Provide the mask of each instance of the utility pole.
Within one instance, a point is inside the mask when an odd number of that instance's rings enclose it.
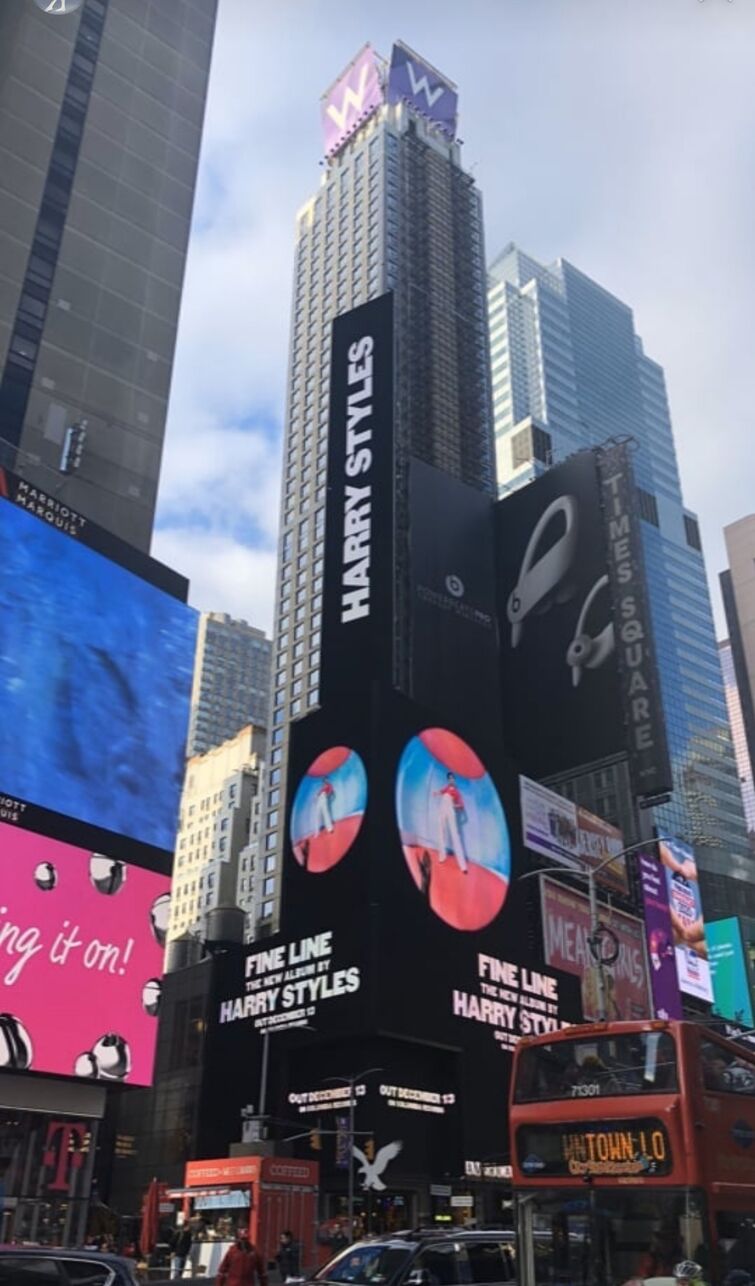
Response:
[[[351,1245],[354,1240],[354,1151],[355,1129],[356,1084],[368,1076],[381,1072],[383,1068],[374,1067],[346,1076],[339,1076],[324,1078],[330,1082],[342,1084],[349,1087],[348,1166],[348,1190],[347,1201],[348,1223],[348,1240]]]

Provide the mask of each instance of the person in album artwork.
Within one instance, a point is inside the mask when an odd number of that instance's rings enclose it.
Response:
[[[315,834],[319,834],[324,829],[331,835],[334,831],[333,808],[335,791],[330,780],[326,777],[323,781],[315,797],[316,819]]]
[[[468,863],[465,851],[461,829],[466,817],[463,797],[457,785],[454,773],[448,770],[445,787],[433,793],[439,800],[439,860],[442,864],[450,854],[454,856],[462,873],[468,874]]]

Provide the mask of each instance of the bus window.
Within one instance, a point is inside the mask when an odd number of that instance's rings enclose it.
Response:
[[[755,1264],[755,1217],[739,1212],[717,1212],[716,1219],[718,1240],[721,1252],[722,1267],[729,1271],[736,1269],[751,1269]]]
[[[751,1096],[755,1095],[755,1069],[752,1064],[743,1058],[739,1058],[728,1049],[712,1041],[702,1040],[700,1045],[701,1061],[704,1086],[706,1090],[717,1092],[742,1094]]]
[[[567,1098],[593,1098],[624,1095],[669,1093],[677,1089],[676,1057],[673,1038],[666,1032],[654,1031],[555,1041],[549,1044],[539,1044],[522,1051],[514,1102],[521,1103]]]

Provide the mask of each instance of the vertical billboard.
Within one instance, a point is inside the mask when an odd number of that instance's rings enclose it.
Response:
[[[755,1025],[753,1010],[753,989],[749,963],[745,954],[740,921],[737,917],[732,917],[706,923],[706,931],[714,998],[714,1010],[720,1015],[749,1029]]]
[[[601,448],[598,453],[602,500],[606,527],[608,575],[617,633],[616,642],[622,705],[633,781],[636,793],[642,796],[656,796],[670,791],[672,782],[645,575],[638,502],[628,445],[624,443]]]
[[[471,728],[480,714],[486,720],[488,710],[499,702],[498,647],[493,550],[494,500],[484,493],[413,457],[409,469],[410,643],[409,651],[411,695],[421,704],[432,706],[439,716]]]
[[[170,882],[166,876],[5,824],[0,824],[0,976],[3,1012],[0,1016],[0,1067],[142,1085],[151,1083],[161,992],[162,969],[170,906]]]
[[[333,156],[348,139],[383,102],[384,94],[380,67],[376,53],[367,43],[355,57],[343,73],[323,96],[321,102],[321,118],[325,156]]]
[[[599,1019],[599,999],[593,959],[588,942],[591,932],[590,904],[587,898],[546,877],[541,877],[544,952],[546,962],[552,967],[579,976],[582,981],[582,1005],[586,1022]],[[618,955],[614,964],[604,966],[607,998],[607,1017],[609,1021],[645,1019],[650,1015],[642,925],[638,919],[601,906],[599,913],[600,924],[611,931],[618,945]]]
[[[658,844],[661,862],[664,866],[676,958],[677,974],[681,991],[704,1001],[713,1002],[713,994],[696,860],[690,847],[678,840],[668,838]]]
[[[683,1018],[683,1012],[677,974],[674,941],[664,867],[652,857],[641,854],[638,861],[644,914],[646,939],[649,963],[649,972],[655,1017],[668,1020]]]
[[[455,86],[400,41],[393,45],[388,83],[388,99],[390,103],[406,102],[416,111],[430,120],[450,139],[455,137],[457,124],[458,94]]]
[[[607,572],[604,531],[595,452],[582,452],[497,504],[497,552],[500,634],[500,660],[504,721],[509,747],[525,773],[537,780],[626,751],[616,658],[614,615]]]
[[[324,703],[340,692],[353,691],[356,682],[377,678],[391,681],[393,649],[393,496],[395,484],[393,426],[393,295],[388,293],[335,319],[332,340],[323,605],[321,694]]]
[[[624,847],[623,834],[619,829],[554,791],[526,777],[520,776],[520,795],[524,844],[531,850],[574,870],[602,867],[597,878],[601,884],[623,894],[630,892],[625,859],[620,855]]]
[[[0,682],[0,792],[7,803],[6,812],[26,828],[94,846],[126,860],[138,860],[167,872],[170,868],[182,782],[196,631],[196,613],[185,605],[186,582],[112,537],[107,541],[108,557],[98,550],[98,529],[78,516],[51,508],[49,499],[23,486],[8,486],[9,475],[4,474],[0,510],[0,654],[3,660]]]

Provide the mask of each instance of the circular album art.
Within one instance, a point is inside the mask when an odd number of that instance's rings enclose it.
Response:
[[[345,746],[335,746],[321,753],[312,763],[297,787],[291,814],[291,842],[296,859],[308,872],[321,873],[332,868],[344,857],[357,837],[367,804],[367,777],[363,761],[356,752]]]
[[[511,848],[507,824],[499,795],[483,763],[467,743],[446,729],[431,728],[410,739],[399,762],[396,784],[396,813],[404,854],[413,880],[437,916],[456,929],[472,931],[486,927],[500,911],[508,894],[511,869]]]

